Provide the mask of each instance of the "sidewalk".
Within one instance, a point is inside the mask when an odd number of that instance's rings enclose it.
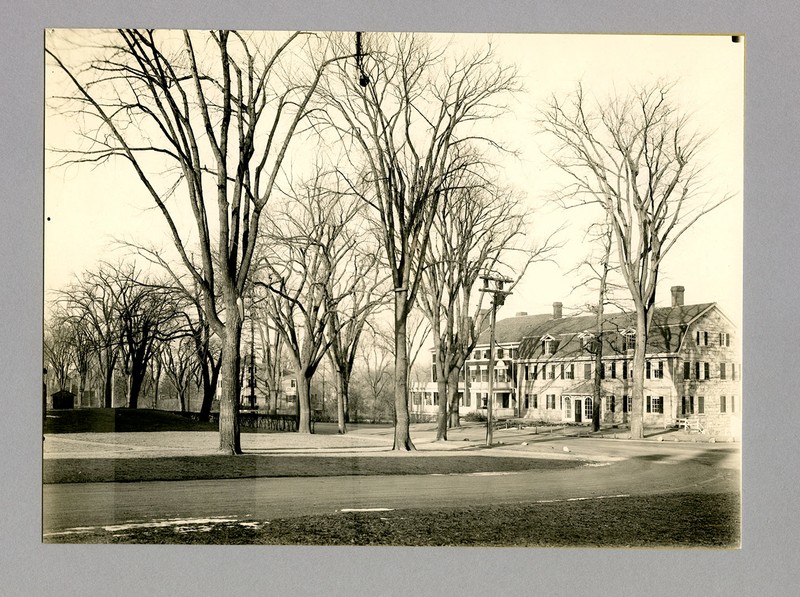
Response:
[[[498,429],[494,431],[492,449],[485,446],[486,429],[482,423],[468,423],[462,427],[448,430],[448,441],[436,442],[436,425],[429,423],[412,424],[411,435],[417,452],[393,452],[393,429],[385,426],[355,426],[345,435],[330,433],[303,434],[291,433],[241,433],[241,442],[244,453],[260,455],[278,454],[291,455],[341,456],[350,454],[405,457],[417,455],[478,454],[485,455],[579,459],[600,457],[604,460],[616,460],[614,454],[628,451],[635,446],[645,449],[659,445],[663,448],[677,444],[707,444],[711,438],[696,433],[674,430],[646,430],[647,436],[644,440],[629,441],[627,429],[604,429],[596,433],[580,427],[536,427]],[[217,432],[128,432],[124,433],[80,433],[47,435],[43,444],[43,458],[48,459],[71,458],[126,458],[216,455],[219,438]]]

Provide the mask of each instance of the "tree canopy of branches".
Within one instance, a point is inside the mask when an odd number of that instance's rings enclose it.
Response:
[[[481,120],[489,120],[504,111],[500,101],[503,93],[514,90],[517,84],[514,68],[497,64],[490,48],[477,53],[456,57],[432,48],[421,35],[374,35],[360,64],[364,76],[358,77],[341,62],[334,75],[328,76],[321,95],[325,110],[320,117],[321,129],[333,134],[350,160],[348,176],[352,190],[372,208],[380,229],[384,255],[389,268],[394,293],[395,365],[395,398],[396,420],[394,446],[395,450],[414,450],[409,428],[406,320],[416,300],[429,235],[440,198],[457,173],[475,167],[483,159],[474,146],[492,142],[477,132]]]
[[[194,279],[201,294],[205,317],[222,341],[221,395],[219,424],[221,453],[241,453],[238,417],[242,296],[247,286],[261,217],[281,171],[281,166],[325,67],[329,64],[325,41],[316,36],[294,32],[279,40],[275,35],[224,31],[207,32],[135,30],[120,30],[94,36],[103,40],[87,65],[68,63],[74,54],[49,35],[45,50],[48,62],[62,71],[75,92],[66,99],[62,109],[75,111],[75,121],[88,124],[81,134],[86,144],[69,150],[67,161],[95,165],[118,159],[127,162],[163,218],[183,266]],[[201,265],[197,267],[186,250],[192,234],[198,243]],[[183,216],[191,213],[191,232],[183,226]]]
[[[462,177],[461,183],[444,193],[437,210],[431,233],[423,276],[424,291],[419,304],[431,323],[436,361],[438,391],[440,396],[437,423],[437,440],[447,440],[447,426],[458,425],[458,382],[468,355],[473,349],[484,326],[486,310],[482,308],[482,292],[476,302],[474,290],[479,275],[486,271],[514,273],[511,261],[518,261],[516,282],[532,260],[545,257],[550,250],[549,239],[540,248],[524,247],[522,239],[526,232],[526,222],[516,197],[482,178]]]
[[[605,100],[590,100],[580,85],[565,101],[554,97],[542,111],[540,124],[558,143],[554,161],[572,182],[560,193],[560,199],[570,206],[595,205],[606,213],[612,229],[620,272],[630,293],[636,313],[636,338],[633,362],[633,388],[630,420],[632,438],[641,438],[643,431],[643,390],[646,346],[655,303],[658,278],[663,260],[681,236],[701,218],[731,197],[705,193],[699,156],[705,138],[691,128],[689,117],[676,106],[669,95],[673,90],[670,84],[633,88],[630,93]]]
[[[56,299],[58,324],[57,329],[68,334],[75,366],[80,378],[80,394],[84,387],[90,359],[95,359],[103,381],[103,402],[106,407],[113,406],[112,385],[115,370],[119,364],[127,377],[127,406],[137,408],[139,395],[149,366],[157,350],[175,336],[183,333],[179,320],[181,302],[176,296],[173,288],[148,280],[130,264],[117,264],[101,263],[95,270],[85,272],[81,279],[58,292]]]
[[[283,339],[283,345],[289,352],[298,378],[299,432],[311,433],[311,414],[310,387],[313,376],[330,347],[337,342],[344,347],[344,339],[339,337],[343,327],[356,320],[363,320],[373,306],[368,300],[370,293],[367,272],[375,261],[366,257],[357,247],[359,243],[358,216],[364,205],[338,192],[334,182],[326,184],[327,177],[319,172],[305,188],[303,197],[289,203],[274,216],[265,232],[263,257],[265,281],[257,285],[266,288],[270,316]],[[358,329],[350,329],[353,334],[360,333]]]

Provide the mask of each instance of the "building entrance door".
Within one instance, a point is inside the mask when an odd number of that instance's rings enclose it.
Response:
[[[575,422],[582,422],[582,404],[581,400],[575,399],[574,402]]]

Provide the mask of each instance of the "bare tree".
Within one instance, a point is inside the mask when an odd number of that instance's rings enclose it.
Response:
[[[352,190],[372,208],[380,225],[383,249],[391,275],[394,295],[395,365],[395,401],[396,419],[394,450],[414,450],[409,432],[408,387],[407,319],[414,305],[421,280],[420,273],[438,202],[456,172],[471,168],[481,157],[469,144],[492,143],[476,131],[479,120],[495,118],[503,109],[498,103],[500,94],[515,89],[515,70],[494,62],[491,48],[471,55],[453,58],[431,48],[421,36],[407,35],[374,36],[366,54],[359,62],[360,76],[356,77],[340,63],[336,78],[330,78],[322,93],[325,111],[320,120],[337,136],[350,160]]]
[[[210,33],[142,30],[122,30],[93,36],[102,39],[91,62],[84,67],[66,63],[73,53],[55,48],[61,43],[49,36],[45,50],[49,63],[61,70],[76,91],[65,108],[76,110],[75,123],[88,122],[88,128],[80,132],[88,144],[69,153],[70,161],[95,165],[118,159],[127,162],[162,215],[181,262],[200,290],[205,318],[222,341],[222,391],[219,424],[221,453],[241,454],[238,414],[239,398],[240,342],[243,316],[242,297],[248,282],[259,225],[289,148],[325,67],[330,63],[324,39],[296,32],[281,39],[274,35],[219,30]],[[197,267],[186,250],[190,233],[199,241],[201,267]],[[182,225],[182,216],[190,212],[193,222],[191,232]]]
[[[119,319],[121,364],[128,381],[127,386],[127,407],[137,409],[139,396],[150,364],[161,345],[170,342],[174,337],[187,335],[187,331],[181,327],[178,321],[181,312],[180,295],[174,289],[159,282],[151,282],[132,267],[119,272],[117,303],[116,307]]]
[[[643,437],[643,393],[646,345],[655,305],[657,282],[663,260],[681,236],[702,217],[731,197],[706,194],[701,179],[702,168],[698,159],[705,138],[692,130],[688,116],[670,101],[671,86],[659,84],[633,89],[628,95],[613,97],[605,101],[587,99],[581,86],[566,100],[553,99],[542,111],[541,126],[558,141],[555,162],[570,178],[571,183],[561,194],[561,199],[572,206],[594,204],[603,209],[611,224],[621,273],[630,293],[636,316],[636,334],[633,364],[633,382],[631,417],[631,438]]]
[[[370,317],[385,304],[386,296],[383,272],[377,264],[376,255],[355,246],[345,276],[330,280],[336,288],[330,291],[330,295],[343,297],[330,312],[331,324],[327,330],[330,346],[329,356],[333,368],[337,375],[337,414],[338,432],[342,434],[346,433],[350,381],[362,335]]]
[[[118,299],[122,290],[120,286],[119,267],[105,263],[99,265],[96,271],[86,271],[76,282],[57,292],[55,302],[63,312],[65,320],[73,327],[75,337],[81,337],[81,342],[85,342],[87,351],[91,353],[97,364],[103,388],[102,404],[107,408],[113,407],[113,379],[120,353],[121,331],[121,323],[118,310]]]
[[[351,318],[361,318],[372,306],[362,301],[351,315],[346,315],[345,306],[354,306],[353,297],[362,290],[365,278],[352,268],[359,232],[353,225],[362,205],[342,195],[323,173],[319,172],[306,186],[304,196],[288,203],[283,210],[275,214],[265,234],[263,257],[266,282],[257,282],[260,287],[266,288],[270,316],[283,339],[283,345],[288,351],[298,376],[299,432],[311,433],[311,417],[310,387],[313,376],[327,352]]]
[[[68,389],[75,358],[75,351],[71,327],[68,320],[64,316],[56,315],[51,318],[46,327],[44,341],[44,356],[48,371],[52,373],[59,390]]]
[[[172,263],[165,258],[162,251],[155,248],[125,242],[123,245],[132,250],[134,254],[166,272],[170,281],[165,283],[175,295],[175,300],[182,305],[180,315],[184,331],[193,339],[197,360],[199,383],[202,389],[202,399],[198,417],[202,421],[209,421],[211,409],[215,397],[222,363],[222,350],[207,318],[203,306],[203,298],[195,279],[188,274],[182,272]],[[190,259],[194,259],[194,252],[189,252]]]
[[[447,427],[459,425],[458,406],[458,385],[466,360],[473,349],[484,326],[486,311],[482,306],[482,294],[475,302],[473,290],[480,274],[488,270],[515,273],[514,284],[518,282],[528,265],[536,259],[544,259],[552,249],[550,238],[540,247],[527,246],[523,240],[526,232],[526,219],[514,194],[499,188],[484,178],[462,177],[459,183],[442,196],[431,233],[423,276],[424,290],[419,304],[431,323],[439,401],[437,424],[437,440],[447,440]]]

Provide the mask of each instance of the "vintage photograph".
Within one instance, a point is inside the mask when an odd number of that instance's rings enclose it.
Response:
[[[741,546],[742,392],[743,181],[745,37],[733,35],[475,34],[349,31],[142,30],[50,29],[44,35],[44,214],[42,542],[89,543],[572,547],[737,549]]]

